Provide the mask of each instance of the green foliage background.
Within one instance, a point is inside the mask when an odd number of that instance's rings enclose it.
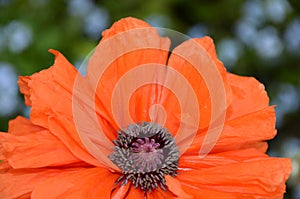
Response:
[[[300,97],[300,45],[292,53],[285,44],[279,56],[271,59],[262,58],[257,50],[243,43],[236,34],[236,24],[243,19],[246,3],[254,2],[265,5],[267,0],[234,1],[230,0],[188,0],[155,0],[149,1],[129,0],[125,1],[119,0],[107,0],[105,1],[88,1],[93,8],[100,8],[104,18],[98,18],[99,22],[104,21],[102,28],[107,28],[115,21],[127,16],[132,16],[157,23],[165,28],[169,28],[187,34],[191,28],[198,24],[205,27],[206,33],[214,39],[217,45],[224,39],[229,38],[239,43],[243,50],[237,59],[233,66],[227,66],[229,70],[236,74],[255,77],[263,83],[271,98],[271,102],[276,102],[282,93],[281,85],[290,85],[296,92],[293,100],[299,101]],[[20,22],[31,30],[32,36],[30,44],[24,49],[18,52],[14,52],[6,45],[0,46],[0,62],[11,63],[18,75],[28,75],[53,65],[53,56],[47,52],[50,48],[58,50],[66,56],[71,63],[79,62],[95,47],[101,36],[100,31],[97,38],[88,34],[85,27],[86,21],[84,14],[80,14],[82,9],[70,11],[70,4],[75,1],[47,0],[0,0],[0,40],[6,26],[13,22]],[[300,134],[300,108],[296,106],[282,115],[282,121],[278,128],[279,133],[275,140],[270,142],[270,153],[286,157],[285,147],[292,141],[299,140]],[[288,25],[294,20],[300,18],[300,1],[286,1],[289,5],[289,10],[282,21],[276,22],[268,19],[260,23],[257,29],[261,30],[267,27],[271,27],[277,31],[279,40],[283,42]],[[0,131],[6,131],[9,120],[20,114],[26,114],[24,104],[20,104],[14,112],[0,117]],[[295,198],[296,186],[300,190],[299,170],[295,171],[289,181],[287,198]],[[295,150],[299,152],[287,154],[293,158],[294,164],[300,165],[300,143],[290,150]],[[281,110],[281,106],[277,106],[277,110]],[[0,92],[0,97],[6,94]]]

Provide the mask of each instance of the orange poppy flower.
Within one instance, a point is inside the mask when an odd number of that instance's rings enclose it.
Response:
[[[58,51],[50,50],[55,56],[54,66],[33,75],[19,78],[20,91],[24,94],[26,105],[31,106],[30,119],[19,116],[10,122],[8,133],[0,133],[0,198],[31,198],[35,199],[70,198],[205,198],[282,198],[285,191],[285,183],[291,171],[290,159],[270,157],[265,154],[267,147],[266,140],[272,139],[276,135],[274,106],[269,106],[269,100],[262,84],[253,78],[237,76],[226,71],[222,63],[218,60],[212,40],[208,37],[187,40],[176,47],[169,54],[171,41],[167,38],[159,36],[156,30],[144,22],[133,18],[126,18],[117,22],[109,29],[103,32],[103,37],[88,63],[85,74],[80,74]]]

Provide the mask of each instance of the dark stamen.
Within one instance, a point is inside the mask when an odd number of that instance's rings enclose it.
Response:
[[[145,192],[153,192],[151,190],[160,188],[166,191],[166,186],[165,175],[176,176],[178,167],[179,152],[174,139],[167,129],[153,123],[144,122],[140,124],[131,124],[127,129],[118,131],[118,140],[113,141],[115,145],[114,152],[109,157],[113,163],[117,165],[122,171],[123,175],[116,181],[116,184],[126,185],[130,180],[134,186],[141,189]]]

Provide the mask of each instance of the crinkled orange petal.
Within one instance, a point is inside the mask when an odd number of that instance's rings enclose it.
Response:
[[[21,198],[30,198],[31,193],[35,188],[35,187],[49,178],[54,177],[54,178],[59,175],[63,173],[64,174],[66,174],[70,172],[74,172],[74,170],[78,170],[81,168],[76,168],[78,169],[13,169],[4,173],[0,173],[0,198],[2,199]],[[48,191],[45,193],[49,193]]]
[[[245,149],[249,149],[253,148],[263,153],[266,153],[268,148],[268,143],[264,141],[259,141],[261,142],[248,143],[244,143],[246,144],[241,145],[240,149],[242,150]]]
[[[116,185],[118,186],[113,191],[111,199],[121,199],[126,198],[126,196],[130,188],[131,184],[132,183],[128,183],[125,185],[120,186]]]
[[[229,199],[235,198],[237,197],[233,197],[232,194],[209,189],[200,189],[192,184],[189,183],[189,184],[181,182],[181,185],[184,190],[188,193],[193,196],[193,199]],[[240,197],[239,199],[241,199]]]
[[[88,63],[86,76],[76,79],[74,90],[75,96],[72,98],[75,100],[73,108],[74,118],[76,127],[85,146],[94,157],[100,162],[107,158],[113,151],[113,145],[110,141],[117,138],[117,130],[123,128],[132,123],[145,121],[149,121],[149,110],[152,104],[156,104],[161,88],[156,81],[163,82],[163,75],[159,72],[164,70],[167,59],[170,42],[167,38],[161,38],[158,34],[156,29],[144,25],[145,23],[136,19],[126,18],[115,23],[112,28],[106,31],[104,35],[105,37],[96,48]],[[106,165],[112,168],[114,166],[105,160]],[[132,95],[135,91],[137,95]],[[117,30],[118,34],[115,34]]]
[[[224,122],[226,113],[225,111],[230,101],[231,91],[228,83],[227,82],[226,71],[221,62],[217,60],[214,50],[214,45],[212,41],[208,36],[202,39],[191,39],[182,43],[173,50],[170,56],[168,63],[169,70],[173,69],[189,83],[176,86],[181,89],[179,97],[183,95],[184,99],[180,100],[181,106],[174,106],[175,102],[167,96],[163,96],[168,106],[166,110],[177,116],[177,121],[180,121],[180,126],[175,138],[177,144],[181,153],[182,153],[186,150],[186,146],[189,146],[195,137],[202,136],[206,136],[204,141],[208,146],[208,142],[215,142],[209,145],[211,147],[214,145],[222,129],[222,125]],[[207,147],[205,148],[201,148],[201,153],[208,153],[212,148]],[[171,132],[175,129],[170,129],[170,124],[168,123],[174,121],[167,121],[166,126]],[[175,78],[168,79],[168,75],[166,81],[178,82],[179,81]],[[212,129],[211,127],[213,123],[218,128]]]
[[[77,134],[76,128],[75,128],[73,123],[70,121],[61,116],[56,115],[56,116],[49,117],[49,128],[52,133],[56,136],[57,136],[60,141],[78,158],[92,165],[97,166],[105,166],[105,164],[101,162],[96,160],[90,153],[88,153],[82,144],[73,137],[73,135]]]
[[[55,61],[53,65],[48,69],[43,70],[28,77],[21,77],[19,82],[26,82],[30,94],[29,98],[30,98],[32,108],[31,109],[30,116],[33,123],[42,126],[46,128],[48,127],[48,116],[53,113],[60,114],[67,118],[71,120],[72,118],[72,91],[74,82],[77,72],[74,66],[70,64],[64,56],[57,51],[53,50],[48,50],[55,55]]]
[[[213,40],[213,39],[208,36],[205,36],[201,38],[195,38],[195,42],[196,41],[203,47],[204,47],[217,66],[220,72],[220,73],[224,74],[226,71],[226,69],[221,61],[218,59],[215,47]]]
[[[138,188],[134,188],[134,187],[130,182],[125,185],[120,186],[120,188],[118,184],[112,195],[112,199],[125,199],[132,198],[144,198],[144,192],[142,191]],[[169,190],[163,191],[163,190],[159,188],[160,189],[154,190],[150,193],[146,193],[146,195],[147,199],[164,199],[169,198],[167,199],[178,198]]]
[[[261,158],[254,159],[240,163],[236,163],[208,168],[200,168],[197,170],[185,171],[181,171],[177,177],[179,181],[187,184],[191,184],[200,189],[210,189],[227,193],[238,194],[243,194],[246,196],[252,196],[268,198],[273,196],[273,194],[279,194],[283,195],[285,188],[284,184],[288,177],[291,171],[291,162],[289,159],[281,158],[271,158],[267,157]]]
[[[51,166],[56,166],[72,164],[82,162],[72,154],[64,144],[46,129],[37,126],[33,124],[27,119],[22,117],[18,117],[18,118],[10,122],[9,133],[0,133],[0,143],[1,153],[13,168],[33,168]]]
[[[76,77],[77,72],[75,68],[68,62],[64,56],[57,51],[51,50],[49,51],[55,55],[55,61],[53,65],[48,69],[43,70],[30,76],[24,77],[20,77],[19,82],[21,92],[23,90],[30,91],[25,93],[25,98],[29,98],[32,106],[30,115],[32,120],[34,124],[42,126],[46,128],[48,127],[48,115],[54,112],[61,114],[70,119],[72,115],[71,108],[71,98],[74,78]]]
[[[26,118],[21,116],[18,116],[14,119],[9,121],[8,129],[8,133],[11,134],[18,136],[20,136],[30,134],[34,132],[38,132],[39,131],[44,130],[44,128],[33,124],[32,123],[29,119]]]
[[[24,95],[25,103],[27,106],[31,106],[30,93],[30,88],[28,86],[28,82],[30,79],[30,77],[28,76],[20,76],[18,80],[18,84],[20,88],[20,92]]]
[[[1,159],[0,166],[0,173],[3,172],[8,171],[9,169],[13,169],[12,168],[7,161],[6,158],[3,154],[1,154],[3,152],[0,152],[0,159]],[[0,151],[2,150],[0,147]]]
[[[32,193],[32,199],[40,199],[44,198],[51,199],[81,199],[86,198],[93,199],[97,199],[101,198],[106,199],[110,199],[115,180],[118,178],[118,174],[114,174],[103,168],[97,167],[99,168],[88,168],[73,172],[74,173],[62,173],[54,177],[51,177],[36,186]]]
[[[237,146],[244,143],[244,144],[257,142],[269,140],[273,138],[276,134],[275,124],[276,122],[274,107],[270,106],[258,111],[244,115],[229,121],[225,122],[224,128],[220,137],[217,143],[212,152],[223,151],[234,149],[233,145],[237,144]]]
[[[168,189],[180,198],[185,199],[190,199],[194,197],[184,191],[182,188],[182,186],[180,182],[181,181],[177,181],[179,180],[173,177],[168,175],[165,176],[166,182],[166,186],[167,184]]]
[[[62,54],[54,50],[49,51],[55,55],[55,63],[48,69],[35,74],[26,79],[28,88],[30,92],[30,99],[32,108],[30,113],[31,121],[35,124],[49,129],[49,122],[51,117],[55,117],[58,127],[53,127],[56,123],[52,123],[50,132],[59,138],[76,157],[87,162],[96,165],[100,165],[89,153],[82,144],[77,132],[75,129],[72,110],[72,101],[73,87],[75,79],[78,74],[74,66],[71,65]],[[67,131],[62,131],[58,126],[64,122],[64,129]],[[61,119],[59,122],[57,118]]]
[[[73,105],[72,103],[73,109],[74,120],[75,121],[71,122],[57,115],[52,117],[51,121],[53,125],[49,128],[59,128],[63,129],[64,134],[60,136],[62,140],[65,144],[78,152],[83,155],[79,147],[71,136],[67,135],[76,133],[80,138],[80,140],[88,151],[90,157],[91,155],[95,158],[86,157],[88,161],[96,162],[92,159],[95,159],[100,164],[104,166],[109,167],[116,170],[120,170],[109,160],[108,156],[113,153],[113,144],[111,140],[105,135],[104,131],[108,128],[104,128],[111,125],[108,123],[102,123],[100,126],[98,122],[97,117],[93,103],[89,97],[93,95],[93,91],[91,91],[89,86],[87,85],[87,81],[81,81],[83,78],[79,75],[77,79],[80,83],[80,90],[74,88]],[[64,128],[67,123],[70,128]],[[112,134],[115,130],[108,132]],[[58,120],[57,118],[62,118]]]
[[[211,153],[216,153],[224,151],[233,150],[244,148],[248,145],[251,149],[253,144],[255,144],[263,150],[267,149],[266,148],[265,144],[261,145],[261,144],[257,145],[257,143],[268,140],[272,138],[276,135],[275,122],[275,116],[274,107],[270,106],[259,111],[253,112],[236,118],[225,122],[223,129],[217,142],[215,143]],[[194,139],[192,144],[189,148],[186,153],[189,154],[198,154],[202,144],[205,137],[205,134],[198,133],[200,134]]]
[[[218,153],[210,154],[209,154],[203,158],[200,158],[199,155],[188,155],[186,154],[182,156],[179,160],[179,165],[180,169],[193,169],[208,168],[218,166],[231,164],[244,162],[253,159],[257,158],[268,157],[267,155],[260,151],[254,148],[248,148],[246,149],[232,150]]]
[[[106,72],[101,77],[102,80],[100,84],[97,88],[96,95],[97,112],[101,112],[101,110],[108,111],[104,114],[99,114],[105,116],[100,119],[100,123],[104,124],[106,119],[114,128],[113,134],[111,129],[104,129],[107,136],[112,140],[116,140],[116,130],[120,128],[116,123],[113,117],[110,106],[111,104],[112,93],[115,85],[117,81],[119,81],[121,76],[133,67],[137,66],[141,64],[145,64],[153,62],[153,60],[157,61],[157,58],[151,59],[151,56],[148,54],[155,53],[158,57],[158,63],[162,62],[165,63],[167,59],[163,60],[164,55],[159,54],[156,50],[148,50],[142,49],[142,51],[145,50],[145,53],[141,52],[141,51],[137,53],[135,49],[131,49],[133,51],[130,55],[126,55],[125,51],[108,62],[114,62],[108,67]],[[132,17],[127,17],[116,22],[108,29],[102,32],[102,38],[99,44],[108,43],[104,46],[109,46],[109,42],[110,43],[116,42],[116,35],[136,29],[146,28],[150,28],[150,25],[143,21]],[[122,45],[122,42],[117,42],[114,46],[118,49],[122,49],[123,45],[124,46],[128,47],[127,51],[130,51],[131,43],[135,40],[134,42],[143,42],[149,39],[148,38],[140,37],[132,33],[131,37],[126,36],[126,40]],[[110,46],[108,49],[104,49],[105,53],[113,54],[114,49],[110,49]],[[97,53],[96,51],[95,56],[99,55],[99,57],[108,57],[102,52]],[[119,96],[118,101],[122,101],[125,96]],[[157,36],[153,41],[159,39]],[[94,70],[89,68],[93,66],[89,66],[88,70]],[[105,52],[109,49],[110,52]],[[127,102],[121,102],[125,104]],[[162,61],[159,60],[162,58]]]
[[[135,187],[131,185],[130,189],[126,197],[126,199],[135,199],[142,198],[140,199],[144,198],[144,193],[141,189],[137,188],[133,188]]]
[[[115,130],[126,127],[130,124],[134,122],[151,121],[150,114],[150,109],[153,104],[157,104],[159,100],[161,90],[161,86],[157,84],[156,79],[161,79],[158,81],[163,82],[163,73],[165,73],[165,68],[164,68],[168,53],[160,50],[142,49],[144,50],[137,50],[123,55],[110,65],[109,67],[101,77],[96,92],[96,111],[100,113],[100,110],[107,110],[107,114],[100,119],[100,124],[102,119],[110,118],[109,123],[113,124]],[[116,130],[114,135],[106,134],[111,139],[116,139]],[[161,70],[155,67],[160,66]],[[130,117],[126,117],[128,112]],[[148,67],[142,65],[150,65]],[[155,64],[157,66],[150,67]]]
[[[247,114],[261,110],[267,107],[269,103],[269,99],[263,85],[254,78],[252,77],[244,77],[228,73],[227,72],[227,78],[231,88],[232,92],[232,101],[227,111],[227,121],[241,116]]]
[[[218,79],[222,84],[219,85],[223,87],[225,96],[223,96],[225,101],[224,104],[226,109],[226,97],[230,99],[230,89],[227,83],[226,70],[222,63],[217,59],[214,45],[212,39],[208,37],[204,37],[200,39],[192,39],[182,43],[173,50],[168,62],[168,66],[173,68],[179,72],[188,80],[197,96],[201,116],[200,121],[200,128],[204,128],[207,127],[211,119],[211,102],[212,92],[220,88],[209,88],[210,84],[208,86],[208,82],[211,78]],[[205,77],[205,75],[209,75],[209,77]],[[209,69],[209,72],[205,71]],[[172,110],[171,106],[169,110]],[[185,96],[188,98],[190,96]]]
[[[151,27],[149,24],[143,21],[136,18],[130,17],[126,17],[116,22],[108,29],[102,32],[102,42],[115,35],[120,33],[134,29],[147,27]]]
[[[168,189],[165,191],[163,191],[160,187],[159,189],[152,191],[154,192],[148,193],[147,194],[147,199],[172,199],[179,198],[175,195]]]
[[[0,140],[3,151],[5,158],[8,162],[13,168],[35,168],[47,166],[55,166],[66,165],[75,163],[80,162],[59,140],[50,134],[46,131],[42,131],[35,134],[24,136],[19,136],[17,137],[2,133],[0,135]]]
[[[170,43],[169,39],[165,38],[161,38],[158,34],[156,29],[152,28],[146,23],[140,20],[129,17],[121,20],[113,24],[111,28],[103,32],[103,38],[92,57],[88,66],[88,74],[87,76],[90,80],[97,79],[96,104],[96,110],[101,109],[106,110],[111,117],[110,123],[114,124],[115,129],[122,127],[127,127],[128,124],[135,122],[149,121],[149,110],[151,106],[157,102],[160,95],[161,87],[156,83],[163,82],[163,73],[167,60]],[[121,118],[114,118],[113,111],[111,105],[115,106],[116,114],[121,115]],[[128,111],[133,120],[131,122],[126,116]],[[102,66],[101,70],[105,70],[102,74],[95,72],[100,70],[99,66]],[[156,66],[162,68],[162,72],[155,68]],[[109,138],[116,139],[116,133],[113,138],[108,134]],[[125,109],[129,106],[129,110]],[[148,85],[143,85],[148,82]],[[121,88],[118,90],[115,88]]]
[[[196,187],[191,184],[182,183],[182,185],[183,189],[189,193],[194,196],[194,199],[214,199],[218,198],[227,199],[256,199],[267,198],[278,199],[282,199],[282,191],[280,194],[276,193],[272,193],[274,194],[270,197],[263,197],[255,195],[251,195],[238,193],[230,193],[218,191],[211,189],[204,189],[202,188],[200,189]]]

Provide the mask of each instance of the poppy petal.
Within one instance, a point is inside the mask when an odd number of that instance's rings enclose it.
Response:
[[[167,184],[168,189],[180,198],[185,199],[189,199],[193,198],[192,196],[185,192],[182,188],[180,181],[177,181],[179,180],[175,178],[168,175],[166,177],[165,175],[166,182],[166,186]]]
[[[218,68],[218,69],[222,75],[225,75],[226,73],[226,69],[221,61],[218,59],[215,47],[213,40],[213,39],[208,36],[205,36],[201,38],[195,38],[194,40],[204,48],[214,62]]]
[[[126,199],[131,199],[144,198],[144,192],[140,189],[134,188],[134,186],[130,186],[130,189],[126,197]]]
[[[57,115],[57,116],[49,118],[49,128],[52,133],[59,138],[61,142],[78,158],[92,165],[97,166],[103,166],[106,164],[102,162],[104,161],[98,161],[89,153],[86,150],[79,140],[79,138],[74,139],[74,135],[78,134],[77,133],[76,128],[75,129],[74,124],[63,117]]]
[[[18,80],[18,84],[20,89],[20,91],[24,96],[25,101],[25,105],[30,106],[31,106],[30,93],[30,89],[28,85],[28,83],[30,79],[30,77],[28,76],[20,76]]]
[[[44,128],[33,124],[32,123],[29,119],[26,118],[21,116],[18,116],[14,119],[9,121],[8,129],[8,133],[13,135],[20,136],[30,134],[34,132],[40,131],[45,129]]]
[[[181,181],[181,185],[184,190],[191,195],[192,195],[194,199],[216,199],[220,198],[225,199],[231,199],[233,198],[232,194],[218,191],[209,189],[205,189],[201,188],[201,189],[196,186],[193,186],[193,184],[189,184],[182,182]]]
[[[51,177],[54,177],[62,173],[65,173],[72,172],[76,169],[20,169],[13,169],[3,173],[0,172],[0,198],[19,198],[30,198],[31,193],[36,186]]]
[[[165,65],[167,60],[170,43],[169,39],[160,37],[156,29],[152,28],[145,22],[129,17],[116,22],[109,30],[104,31],[103,38],[92,56],[87,69],[88,71],[87,77],[90,81],[92,86],[97,82],[96,101],[96,111],[100,108],[107,111],[111,118],[108,122],[114,124],[116,121],[118,126],[114,125],[115,130],[126,127],[129,123],[145,121],[149,121],[149,110],[151,105],[157,103],[157,98],[161,89],[158,84],[163,82],[163,75],[157,72],[160,68],[165,69]],[[118,103],[118,109],[114,110],[111,103]],[[133,120],[125,117],[129,115]],[[105,59],[99,59],[99,57],[105,57]],[[117,116],[113,114],[118,111]],[[149,87],[144,85],[149,83]],[[122,115],[120,119],[118,115]]]
[[[251,143],[268,140],[274,138],[277,132],[275,128],[276,119],[275,114],[274,107],[270,106],[258,111],[244,115],[226,122],[224,128],[218,141],[212,152],[231,150],[235,149],[243,144]],[[236,146],[232,146],[236,144]]]
[[[232,100],[230,105],[227,111],[227,120],[232,120],[230,119],[236,118],[240,116],[261,110],[267,107],[269,103],[269,99],[264,87],[265,86],[252,77],[244,77],[228,73],[227,74],[227,78],[231,88],[232,92]]]
[[[27,119],[22,117],[18,117],[10,122],[9,133],[0,133],[0,139],[1,153],[8,162],[11,167],[16,168],[33,168],[51,166],[55,166],[72,164],[82,162],[72,154],[64,144],[46,129],[37,126],[31,123],[31,121]]]
[[[74,118],[76,127],[85,146],[94,157],[100,162],[107,158],[113,151],[113,145],[111,141],[117,139],[117,130],[126,128],[128,124],[146,121],[150,121],[149,110],[151,106],[156,103],[161,88],[156,81],[163,82],[163,75],[157,71],[164,71],[167,60],[170,43],[169,39],[160,37],[156,29],[145,26],[145,23],[135,19],[127,18],[115,23],[112,27],[104,33],[104,38],[96,48],[88,63],[86,76],[76,79],[74,90],[75,94],[73,104]],[[108,161],[105,161],[106,166],[113,167]]]
[[[183,170],[190,169],[208,168],[218,166],[231,164],[243,162],[253,159],[265,157],[269,157],[268,156],[255,148],[248,148],[246,149],[233,150],[217,153],[209,154],[203,158],[199,157],[199,155],[188,155],[186,154],[182,156],[179,160],[179,167],[183,169]]]
[[[131,185],[131,183],[127,183],[126,185],[118,186],[117,186],[115,190],[114,189],[112,195],[111,199],[121,199],[126,198],[126,194],[127,195]]]
[[[51,177],[36,186],[32,193],[32,199],[48,198],[49,199],[80,199],[85,198],[96,199],[101,198],[106,199],[110,199],[112,190],[114,187],[114,183],[118,176],[117,174],[114,174],[103,168],[97,167],[99,168],[88,168],[80,170],[70,173],[62,173],[56,176],[51,178]]]
[[[15,136],[8,134],[0,133],[0,140],[3,151],[5,158],[8,162],[13,168],[35,168],[49,166],[56,166],[67,165],[77,163],[81,161],[75,157],[58,139],[46,130],[23,136]]]
[[[147,199],[166,199],[166,198],[168,199],[179,198],[175,196],[177,195],[174,195],[171,191],[167,189],[168,190],[164,191],[161,189],[157,189],[150,193],[147,193]]]
[[[35,74],[26,79],[28,87],[30,91],[30,99],[32,107],[31,110],[30,115],[32,123],[50,129],[50,121],[53,121],[52,117],[56,118],[54,122],[51,123],[51,128],[50,132],[52,133],[63,142],[76,157],[94,165],[100,165],[95,158],[90,155],[83,145],[74,125],[72,101],[73,88],[75,79],[78,74],[75,68],[68,62],[64,56],[57,51],[53,50],[49,51],[55,55],[55,63],[48,69]],[[59,124],[63,124],[64,128],[68,128],[71,130],[63,131],[59,128]],[[57,121],[59,117],[61,121]],[[57,124],[57,127],[53,126]]]
[[[31,119],[34,124],[42,126],[46,128],[48,127],[48,115],[52,113],[60,114],[67,118],[71,120],[72,118],[72,91],[75,78],[77,74],[75,67],[70,64],[64,56],[57,51],[53,50],[48,50],[55,55],[55,61],[53,65],[48,69],[46,69],[29,77],[20,77],[19,83],[21,86],[21,91],[24,90],[25,98],[29,97],[31,104],[32,108],[30,113]],[[30,97],[28,96],[28,89]],[[24,86],[27,85],[27,88]]]
[[[223,97],[225,101],[227,96],[229,99],[231,91],[228,82],[227,84],[226,70],[222,63],[217,58],[213,41],[210,37],[204,37],[200,39],[194,39],[188,40],[184,42],[178,46],[173,50],[168,62],[168,66],[173,68],[182,74],[189,82],[194,90],[192,90],[196,93],[200,108],[201,117],[200,122],[200,128],[207,127],[210,121],[209,117],[211,114],[209,107],[211,106],[210,102],[214,96],[214,92],[220,89],[224,89],[223,92],[224,95],[218,97]],[[212,83],[216,84],[220,88],[215,87]],[[228,105],[223,102],[224,108]]]
[[[177,176],[178,180],[188,184],[192,184],[200,189],[210,189],[233,194],[243,194],[247,196],[266,197],[264,198],[272,197],[274,193],[283,195],[285,187],[284,184],[288,177],[291,171],[291,163],[289,159],[279,158],[271,158],[267,157],[265,158],[259,158],[240,163],[226,165],[187,171],[183,171]]]
[[[255,145],[262,150],[266,150],[266,145],[259,142],[265,141],[271,139],[276,135],[275,122],[275,116],[274,107],[270,106],[259,111],[253,112],[225,122],[223,129],[217,141],[214,145],[210,153],[216,153],[224,151],[233,150],[249,147],[251,148]],[[199,154],[200,149],[203,144],[203,141],[205,137],[205,133],[198,133],[197,137],[193,141],[186,153],[187,154]]]
[[[214,51],[214,45],[211,39],[207,37],[202,39],[194,39],[188,40],[182,43],[173,50],[168,62],[168,66],[176,71],[188,81],[188,84],[180,87],[183,91],[185,100],[179,102],[185,106],[178,107],[174,107],[174,102],[167,96],[163,97],[169,106],[166,111],[177,115],[177,121],[169,121],[172,122],[180,122],[180,128],[175,136],[176,142],[181,152],[185,151],[184,147],[189,146],[195,136],[196,136],[200,133],[208,136],[205,139],[212,141],[215,138],[210,138],[210,127],[212,123],[219,123],[225,120],[225,111],[230,100],[230,88],[226,78],[226,71],[221,62],[217,60]],[[216,130],[214,133],[219,133],[222,128]],[[192,101],[195,95],[197,100]],[[187,123],[184,118],[189,118]],[[177,82],[175,78],[172,82]],[[197,130],[202,129],[202,131]]]
[[[108,39],[117,34],[134,29],[140,28],[151,27],[149,24],[143,21],[136,18],[130,17],[126,17],[116,22],[108,29],[102,32],[102,42]]]

